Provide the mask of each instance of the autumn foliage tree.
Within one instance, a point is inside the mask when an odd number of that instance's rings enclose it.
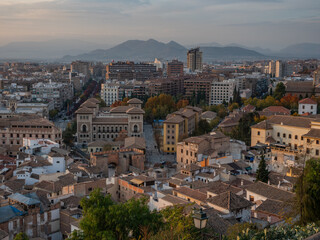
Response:
[[[177,107],[172,96],[170,95],[165,94],[161,94],[158,96],[150,97],[147,101],[144,108],[146,115],[147,120],[151,121],[154,119],[165,119],[166,116],[170,113],[174,112],[177,108]]]

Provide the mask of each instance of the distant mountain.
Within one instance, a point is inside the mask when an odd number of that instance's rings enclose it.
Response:
[[[173,41],[166,43],[159,42],[153,39],[146,40],[148,41],[136,40],[129,40],[107,50],[98,49],[85,54],[81,54],[76,56],[66,56],[61,60],[66,62],[76,60],[99,61],[105,61],[105,62],[114,60],[117,61],[123,60],[142,61],[150,61],[155,59],[153,58],[160,58],[169,60],[172,59],[178,59],[186,62],[187,48]],[[203,60],[204,62],[222,59],[230,59],[261,58],[265,56],[257,52],[239,47],[201,47],[203,54]]]
[[[140,40],[129,40],[109,49],[105,50],[100,49],[92,51],[88,53],[75,56],[65,56],[63,59],[64,61],[68,61],[76,59],[83,60],[98,61],[110,61],[114,60],[118,61],[122,60],[147,61],[154,60],[154,58],[172,59],[175,58],[180,59],[185,58],[186,52],[187,54],[187,49],[181,45],[173,41],[166,44],[152,39],[146,41]]]
[[[281,50],[276,54],[279,56],[287,57],[306,58],[320,58],[320,44],[314,43],[299,43],[301,44],[297,44],[291,45]]]
[[[211,42],[207,43],[203,43],[193,44],[187,45],[188,48],[201,47],[223,47],[223,45],[219,43],[215,42]]]
[[[98,48],[107,48],[111,46],[106,44],[98,44],[79,40],[75,40],[69,39],[70,40],[60,39],[44,41],[35,42],[31,41],[27,42],[14,42],[0,47],[0,59],[54,59],[61,58],[67,54],[72,55],[76,55],[88,52]]]
[[[200,49],[202,50],[203,54],[203,60],[204,62],[208,62],[217,60],[240,59],[258,59],[265,58],[265,56],[255,51],[239,47],[201,47]]]

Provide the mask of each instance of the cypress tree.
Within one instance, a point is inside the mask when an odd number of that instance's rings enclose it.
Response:
[[[267,183],[268,182],[268,178],[269,172],[267,168],[266,162],[263,154],[261,157],[261,158],[257,171],[256,181],[259,181]]]

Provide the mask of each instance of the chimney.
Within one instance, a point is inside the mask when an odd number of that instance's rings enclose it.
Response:
[[[270,180],[268,180],[268,185],[270,185]]]
[[[241,181],[241,186],[243,186],[244,182],[242,178]]]

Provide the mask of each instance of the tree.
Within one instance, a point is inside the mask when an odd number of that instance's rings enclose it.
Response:
[[[99,107],[106,107],[107,106],[104,100],[100,97],[99,93],[98,92],[95,96],[95,98],[99,100],[100,102],[99,103]]]
[[[77,125],[76,121],[71,122],[73,123],[68,123],[67,128],[63,131],[62,135],[63,141],[66,145],[71,146],[73,144],[73,140],[74,136],[72,136],[76,133],[77,129]]]
[[[212,130],[214,128],[217,127],[221,120],[219,117],[217,117],[215,118],[210,121],[210,126]]]
[[[152,240],[161,240],[165,239],[169,240],[184,239],[186,240],[199,239],[199,231],[195,227],[193,221],[192,214],[185,214],[187,206],[181,206],[177,205],[175,206],[166,208],[161,210],[160,214],[162,215],[164,223],[165,223],[157,233],[150,238]]]
[[[229,111],[231,112],[235,109],[238,109],[239,108],[239,104],[236,102],[234,102],[228,106]]]
[[[304,224],[311,222],[316,222],[320,221],[320,210],[319,206],[320,198],[320,174],[319,176],[320,168],[320,159],[309,159],[306,163],[305,169],[299,178],[295,189],[297,202],[297,207],[299,210],[301,223]]]
[[[53,109],[49,111],[49,115],[50,119],[52,119],[56,117],[59,112],[57,109]]]
[[[239,122],[238,126],[233,129],[230,134],[231,137],[245,142],[247,145],[251,145],[251,126],[255,124],[255,118],[259,117],[260,116],[256,113],[247,113],[249,114],[245,114],[239,121]]]
[[[227,230],[227,238],[231,240],[237,239],[237,237],[239,234],[247,229],[256,229],[256,226],[252,223],[237,223],[235,224],[230,226]]]
[[[267,167],[264,155],[262,155],[260,161],[258,168],[256,173],[257,173],[256,177],[256,181],[259,181],[267,183],[268,182],[269,172],[267,168]]]
[[[162,225],[162,220],[161,215],[154,211],[149,210],[146,199],[131,199],[124,203],[116,204],[112,202],[110,195],[103,196],[99,189],[95,189],[90,195],[89,198],[83,198],[81,201],[81,206],[83,209],[83,217],[80,223],[80,227],[83,233],[83,238],[87,240],[117,239],[121,240],[128,239],[129,233],[131,233],[134,238],[138,239],[147,234],[155,234]],[[81,236],[79,237],[72,235],[74,240],[81,239]]]
[[[21,232],[19,233],[15,236],[14,240],[29,240],[29,238],[26,233]]]
[[[279,83],[278,83],[275,89],[274,96],[274,97],[276,100],[280,100],[285,94],[285,85],[281,82]]]
[[[201,119],[198,123],[198,127],[195,132],[195,135],[201,135],[211,132],[212,128],[208,122],[207,120],[203,119]]]

